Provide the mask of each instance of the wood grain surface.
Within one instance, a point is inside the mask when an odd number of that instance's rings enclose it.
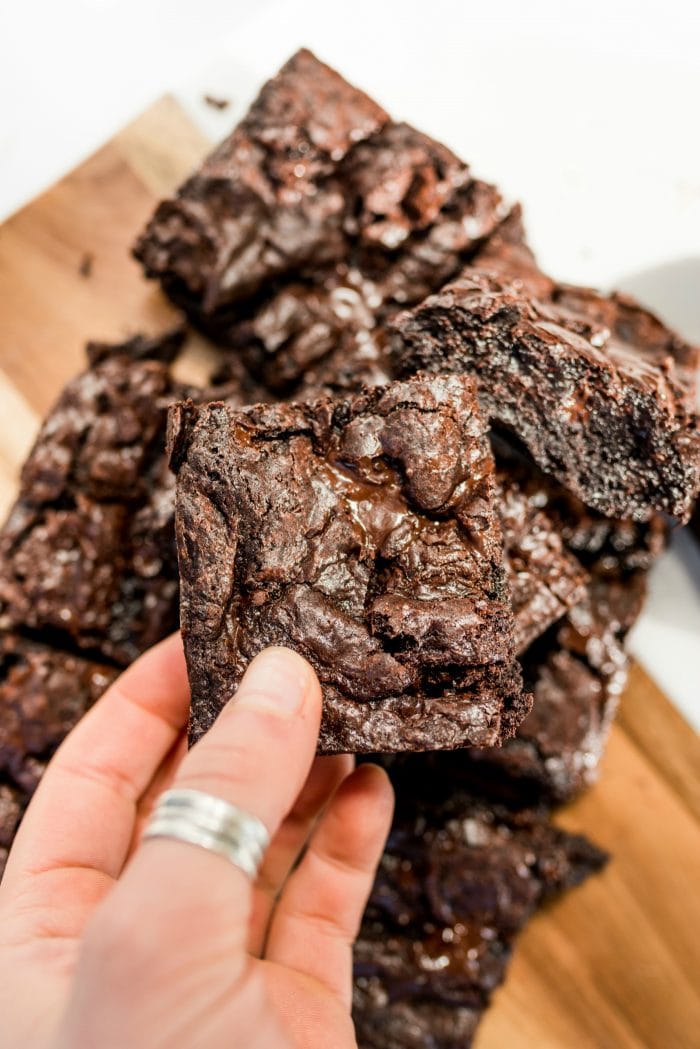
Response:
[[[597,786],[556,816],[563,826],[589,835],[614,855],[606,871],[537,916],[520,939],[506,984],[499,990],[477,1038],[477,1049],[693,1049],[700,1047],[700,740],[640,667],[634,667]],[[83,367],[83,345],[87,338],[116,338],[141,330],[156,332],[173,320],[174,313],[153,285],[145,283],[128,250],[158,196],[172,189],[200,158],[207,146],[171,98],[160,101],[82,165],[0,227],[0,301],[3,321],[0,348],[0,513],[4,514],[14,496],[17,470],[29,448],[40,419],[66,380]]]

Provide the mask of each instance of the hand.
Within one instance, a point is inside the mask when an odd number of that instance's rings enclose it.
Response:
[[[349,1049],[356,1045],[350,1014],[352,946],[391,818],[392,792],[384,772],[372,766],[354,767],[350,756],[313,759],[322,707],[319,684],[308,663],[286,649],[267,649],[252,662],[235,697],[206,736],[188,753],[184,737],[189,695],[180,639],[173,637],[146,654],[115,683],[58,750],[28,810],[11,853],[0,890],[0,1009],[3,1049],[328,1049]],[[158,795],[170,785],[194,787],[233,802],[263,820],[273,838],[255,886],[225,859],[198,847],[156,838],[139,845],[139,834]]]

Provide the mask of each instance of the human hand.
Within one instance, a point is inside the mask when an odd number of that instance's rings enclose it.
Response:
[[[188,753],[184,736],[189,696],[180,638],[174,636],[148,653],[121,676],[63,744],[48,769],[21,826],[0,887],[0,1009],[4,1049],[325,1049],[357,1046],[350,1016],[352,945],[390,823],[393,797],[385,773],[370,765],[356,769],[348,756],[313,759],[322,708],[319,684],[308,663],[286,649],[269,649],[251,663],[237,694],[207,735]],[[140,833],[159,794],[172,785],[207,791],[260,818],[273,838],[254,888],[244,874],[215,853],[173,840],[155,839],[139,843]]]

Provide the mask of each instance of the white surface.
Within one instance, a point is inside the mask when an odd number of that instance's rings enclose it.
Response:
[[[258,1],[200,0],[196,6],[177,0],[25,0],[0,7],[0,149],[4,164],[0,180],[0,215],[9,212],[78,161],[156,96],[175,88],[192,116],[216,139],[225,133],[259,87],[298,46],[307,45],[372,94],[393,113],[440,137],[507,193],[524,201],[532,241],[544,266],[568,280],[626,287],[642,296],[691,337],[700,338],[700,139],[698,132],[700,10],[694,0],[613,0],[563,3],[559,0],[498,0],[485,5],[456,0],[356,0],[352,3]],[[685,532],[653,571],[650,602],[630,641],[635,654],[695,725],[699,727],[700,552]],[[202,104],[204,92],[233,98],[232,107],[219,113]]]

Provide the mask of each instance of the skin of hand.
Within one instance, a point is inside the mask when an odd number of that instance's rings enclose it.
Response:
[[[146,654],[117,680],[60,747],[28,809],[10,855],[0,890],[0,1009],[3,1049],[280,1049],[350,1049],[357,1045],[350,1016],[352,947],[391,820],[394,796],[384,771],[368,764],[354,770],[350,756],[314,758],[321,713],[321,690],[311,667],[299,656],[283,648],[268,649],[253,660],[237,692],[208,734],[188,752],[185,737],[189,695],[181,640],[174,636]],[[172,840],[151,839],[139,845],[139,836],[159,794],[170,786],[195,788],[232,802],[263,821],[272,839],[255,885],[226,859],[200,848]]]

